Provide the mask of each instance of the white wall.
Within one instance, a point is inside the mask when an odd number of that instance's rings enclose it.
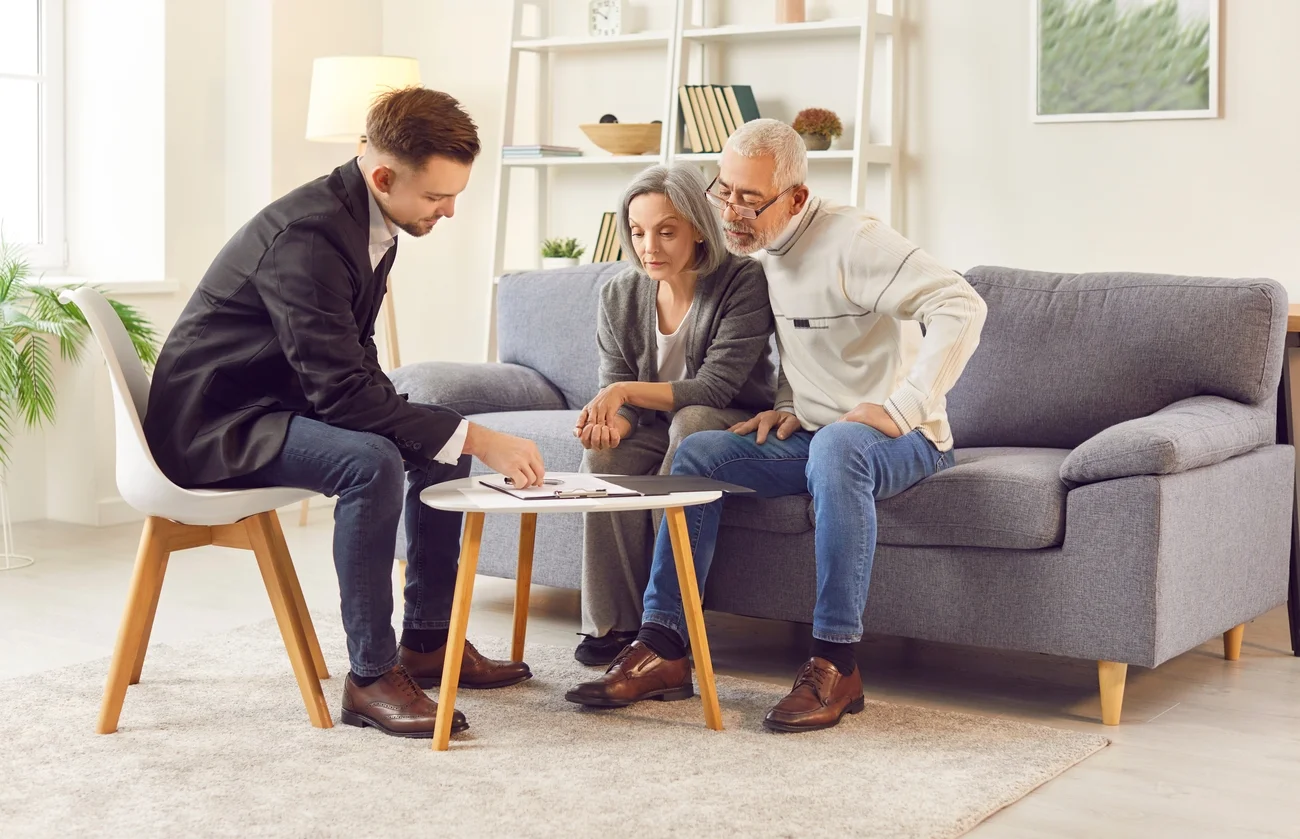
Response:
[[[1295,48],[1295,33],[1300,31],[1300,4],[1291,0],[1224,0],[1223,119],[1100,123],[1032,124],[1028,117],[1032,82],[1028,46],[1032,25],[1026,0],[911,0],[908,4],[916,34],[910,58],[908,152],[914,159],[908,175],[909,235],[959,269],[982,263],[1064,271],[1131,270],[1226,276],[1269,276],[1285,284],[1294,299],[1300,299],[1300,109],[1300,53]]]

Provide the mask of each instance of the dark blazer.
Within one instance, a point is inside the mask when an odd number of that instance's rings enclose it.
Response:
[[[182,486],[201,486],[245,475],[267,464],[281,451],[291,417],[299,414],[337,427],[379,434],[394,442],[408,461],[430,461],[455,432],[462,418],[453,411],[411,405],[399,394],[379,366],[372,333],[397,245],[393,245],[375,271],[369,262],[369,190],[355,161],[349,161],[326,176],[301,186],[265,208],[234,235],[212,263],[164,344],[154,373],[144,428],[153,455],[166,476]]]

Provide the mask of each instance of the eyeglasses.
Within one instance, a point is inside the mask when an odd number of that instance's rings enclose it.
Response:
[[[716,176],[706,190],[706,196],[709,202],[717,208],[724,211],[729,207],[736,216],[746,219],[753,220],[774,204],[784,195],[796,187],[794,186],[789,187],[761,206],[754,208],[730,202],[712,191],[714,186],[717,182]]]

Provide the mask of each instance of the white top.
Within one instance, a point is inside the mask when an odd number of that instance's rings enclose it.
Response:
[[[656,334],[658,369],[658,382],[676,382],[686,378],[686,350],[695,303],[694,299],[676,330],[670,334],[664,334],[657,324]]]
[[[594,511],[619,511],[659,509],[700,505],[717,500],[723,495],[720,491],[692,492],[653,496],[638,496],[585,499],[523,500],[480,484],[480,478],[474,477],[437,484],[421,492],[421,502],[436,509],[459,512],[540,513],[574,513]],[[568,473],[556,473],[548,477],[565,477]]]
[[[754,255],[764,268],[775,322],[781,365],[775,408],[794,412],[806,430],[821,429],[863,402],[881,404],[904,433],[918,429],[943,452],[954,445],[946,413],[946,398],[977,346],[987,310],[983,301],[961,275],[945,267],[871,213],[814,198],[773,246]]]
[[[373,187],[357,157],[356,164],[367,186],[369,202],[369,253],[373,272],[386,254],[397,243],[397,230],[383,214],[373,193]],[[441,463],[452,465],[456,464],[462,455],[468,432],[469,422],[463,418],[456,430],[441,450],[434,456],[434,460]],[[393,336],[388,336],[389,341],[395,340]]]

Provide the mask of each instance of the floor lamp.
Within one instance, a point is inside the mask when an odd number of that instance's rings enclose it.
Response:
[[[316,58],[313,63],[306,133],[307,141],[355,144],[358,156],[364,152],[366,116],[375,97],[389,90],[421,85],[417,59],[397,56],[336,56]],[[380,313],[386,344],[385,358],[389,371],[400,367],[400,358],[391,271]],[[308,501],[302,501],[298,525],[306,525],[309,513]]]

